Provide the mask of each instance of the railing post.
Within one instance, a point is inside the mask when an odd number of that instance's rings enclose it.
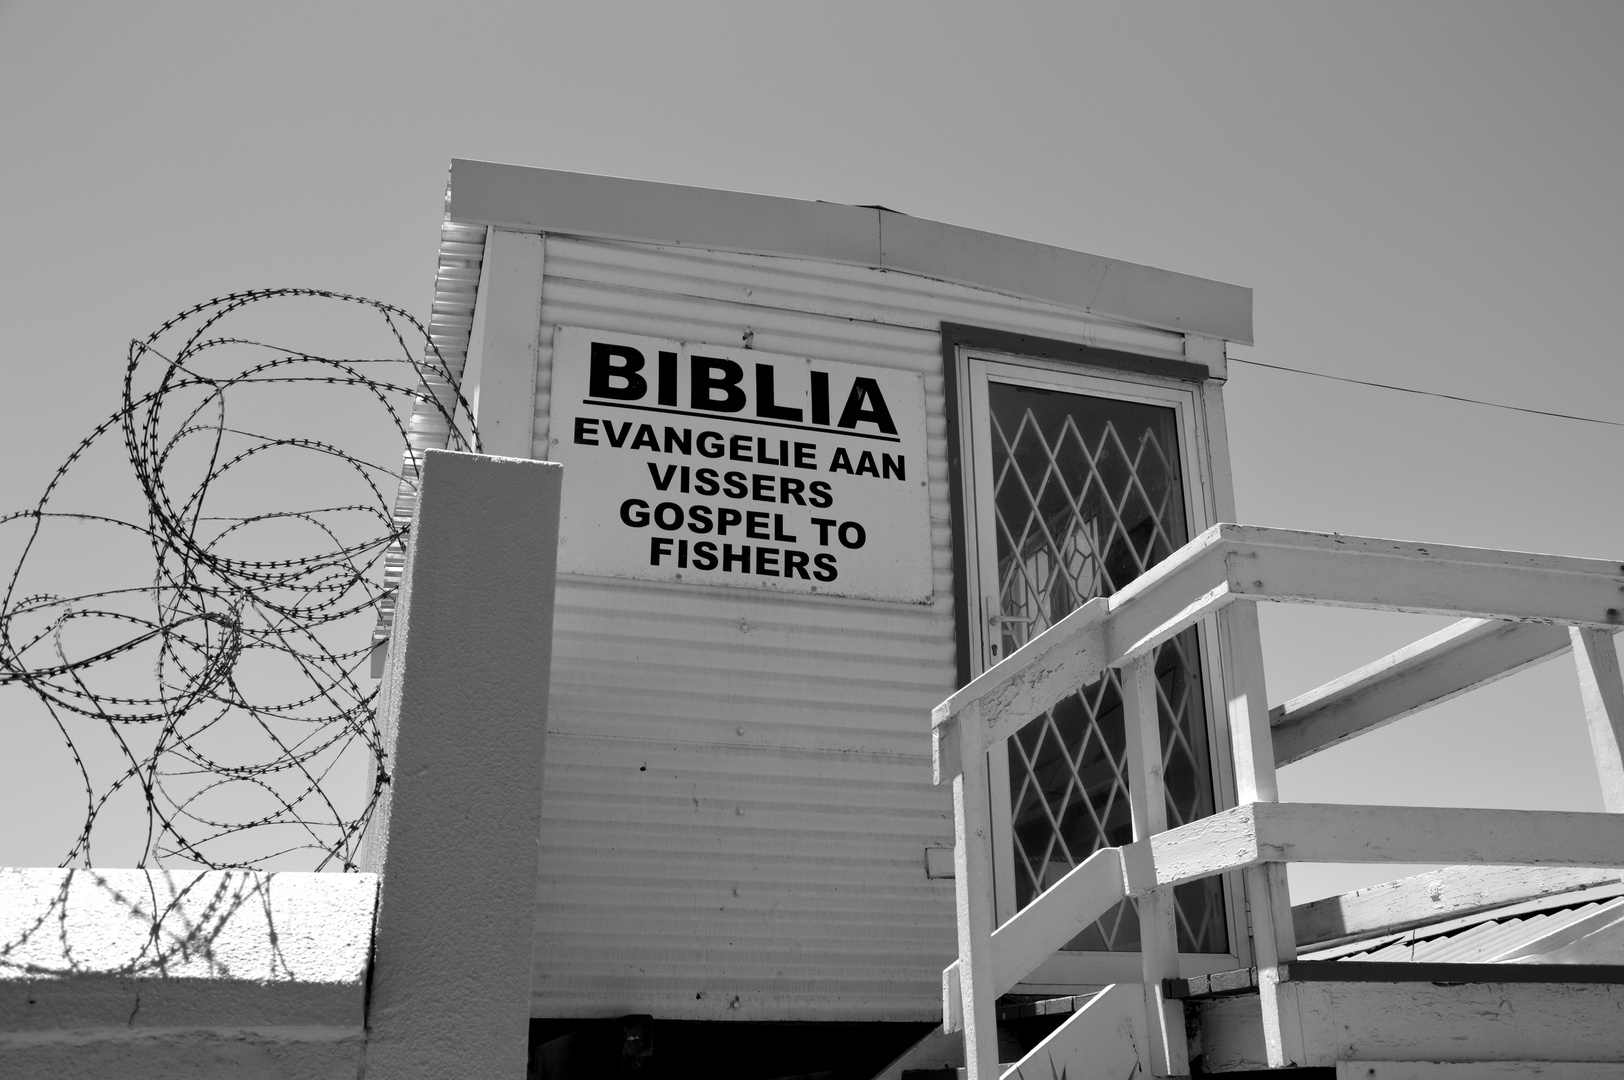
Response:
[[[1182,1002],[1164,996],[1164,979],[1180,977],[1174,888],[1162,886],[1142,896],[1136,902],[1140,928],[1144,999],[1152,1060],[1139,1063],[1156,1076],[1178,1076],[1190,1072]],[[1144,841],[1167,828],[1163,749],[1160,736],[1157,684],[1154,672],[1154,652],[1127,664],[1121,674],[1129,771],[1129,793],[1135,841]]]
[[[1624,813],[1624,689],[1612,631],[1571,625],[1569,629],[1593,753],[1605,809],[1611,813]]]
[[[1256,604],[1250,601],[1233,601],[1219,615],[1220,640],[1232,752],[1239,803],[1279,801]],[[1296,949],[1285,863],[1270,862],[1245,871],[1247,901],[1251,917],[1254,963],[1257,967],[1268,1064],[1274,1069],[1304,1062],[1305,1057],[1296,985],[1280,983],[1280,965],[1295,959]]]
[[[992,892],[991,826],[987,753],[982,741],[983,725],[979,703],[967,707],[956,720],[961,770],[952,782],[956,837],[955,876],[961,1000],[964,1023],[964,1048],[969,1080],[997,1080],[999,1073],[995,1002],[990,944],[995,922]]]

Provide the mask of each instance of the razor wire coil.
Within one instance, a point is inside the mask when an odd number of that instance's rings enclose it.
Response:
[[[128,348],[120,407],[73,449],[31,508],[0,516],[0,537],[16,550],[0,601],[0,687],[33,698],[29,717],[53,724],[83,789],[84,824],[60,864],[90,866],[111,814],[127,815],[137,795],[147,818],[135,865],[175,860],[216,868],[280,865],[354,869],[364,831],[390,781],[390,762],[377,717],[378,687],[365,669],[392,611],[395,582],[406,544],[422,451],[429,445],[478,450],[478,438],[455,371],[421,322],[402,309],[375,300],[316,289],[265,289],[220,296],[183,311]],[[231,324],[276,318],[279,301],[332,318],[359,314],[386,346],[378,354],[336,358],[271,342]],[[91,460],[118,440],[135,483],[129,511],[71,504],[70,484],[87,472],[95,501],[118,502],[106,487],[115,466]],[[120,583],[79,591],[37,587],[65,576],[60,563],[73,551],[88,552],[66,575],[128,574]],[[367,425],[400,456],[380,461],[350,438]],[[298,429],[322,423],[322,396],[344,395],[344,413],[326,432]],[[339,783],[362,768],[371,783]]]

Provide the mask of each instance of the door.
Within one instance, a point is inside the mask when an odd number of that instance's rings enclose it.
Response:
[[[978,672],[1005,657],[1089,599],[1114,593],[1210,524],[1199,385],[1144,376],[1114,377],[1069,365],[963,350],[959,367],[966,412],[962,432],[970,527],[966,545],[973,576],[971,655]],[[1031,721],[991,755],[996,909],[1002,923],[1097,849],[1132,841],[1121,690],[1114,670]],[[1228,775],[1213,630],[1198,626],[1160,647],[1155,663],[1170,826],[1205,816],[1229,801],[1220,778]],[[1071,941],[1065,953],[1030,980],[1037,985],[1081,985],[1138,977],[1138,919],[1127,901]],[[1210,879],[1176,889],[1178,935],[1185,966],[1196,972],[1238,966],[1226,882]]]

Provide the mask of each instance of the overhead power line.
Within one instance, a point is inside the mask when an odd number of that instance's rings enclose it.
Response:
[[[1423,390],[1397,385],[1358,379],[1252,360],[1230,357],[1229,362],[1249,365],[1340,382],[1465,403],[1527,414],[1578,421],[1616,427],[1624,427],[1624,422],[1510,405],[1462,396]]]

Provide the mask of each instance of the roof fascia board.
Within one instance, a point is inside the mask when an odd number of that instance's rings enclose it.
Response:
[[[1252,290],[1243,287],[876,209],[453,158],[449,210],[451,221],[521,230],[822,260],[898,271],[1061,305],[1118,321],[1248,344],[1252,343]]]
[[[1252,343],[1251,289],[1034,242],[883,211],[881,217],[883,267],[1054,303],[1120,321],[1247,344]]]
[[[553,170],[453,159],[449,214],[454,221],[516,229],[763,254],[783,254],[838,262],[877,266],[880,261],[878,211],[874,209]]]

